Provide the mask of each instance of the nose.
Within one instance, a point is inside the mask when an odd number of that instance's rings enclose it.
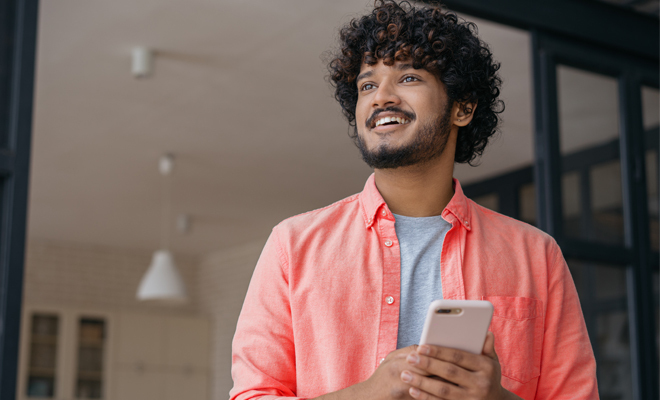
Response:
[[[385,81],[379,85],[373,98],[372,104],[373,108],[384,108],[386,107],[400,104],[401,100],[397,94],[395,85],[389,82]]]

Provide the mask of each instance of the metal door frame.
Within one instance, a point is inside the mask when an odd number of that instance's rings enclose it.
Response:
[[[538,203],[537,216],[539,227],[554,236],[567,258],[578,258],[584,260],[603,261],[604,256],[613,257],[627,266],[628,285],[628,311],[630,320],[633,390],[634,399],[658,398],[658,364],[655,331],[652,287],[653,269],[657,270],[658,260],[652,257],[649,241],[645,162],[645,151],[641,91],[641,85],[647,85],[658,88],[658,61],[592,45],[567,40],[539,30],[532,30],[536,144],[535,177]],[[562,212],[561,180],[562,168],[559,147],[558,106],[556,66],[561,64],[616,78],[618,82],[618,99],[620,115],[620,158],[622,169],[622,180],[625,246],[621,247],[568,238],[564,235]]]

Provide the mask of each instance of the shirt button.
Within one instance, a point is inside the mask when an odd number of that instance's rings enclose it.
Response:
[[[392,296],[388,296],[386,299],[387,304],[391,305],[392,304],[394,303],[394,298]]]
[[[391,247],[393,243],[391,240],[387,240],[384,242],[385,246],[390,247]]]
[[[379,364],[382,364],[385,360],[385,358],[381,358],[379,361]]]
[[[384,208],[381,212],[382,215],[385,216],[387,215],[386,209],[385,211]]]

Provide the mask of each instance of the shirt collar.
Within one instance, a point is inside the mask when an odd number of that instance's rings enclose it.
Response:
[[[471,216],[470,209],[471,211],[469,200],[464,194],[461,186],[459,182],[456,178],[453,178],[454,195],[441,214],[447,221],[447,214],[452,213],[460,223],[469,231],[471,230]]]
[[[385,209],[385,216],[392,216],[376,186],[375,181],[375,175],[371,174],[367,181],[363,190],[360,194],[360,201],[362,208],[362,212],[366,228],[371,227],[379,214]],[[447,221],[447,214],[452,214],[467,230],[471,230],[469,201],[463,192],[460,184],[458,180],[453,178],[454,195],[441,214]]]

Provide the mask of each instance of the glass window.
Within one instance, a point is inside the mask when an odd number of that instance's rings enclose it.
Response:
[[[660,359],[660,275],[657,271],[653,273],[653,289],[654,309],[655,321],[656,343],[656,349],[658,352],[658,356]]]
[[[78,363],[76,385],[76,397],[79,399],[98,399],[102,397],[102,379],[104,359],[105,321],[101,319],[81,318],[79,326],[78,346]]]
[[[567,236],[579,238],[581,230],[580,226],[581,218],[581,206],[580,202],[581,196],[581,185],[579,173],[575,172],[564,173],[562,177],[562,206],[564,222],[564,231]]]
[[[619,123],[618,84],[614,78],[562,65],[558,65],[557,70],[559,113],[560,147],[564,177],[563,182],[563,203],[564,233],[567,237],[610,244],[624,245],[623,207],[621,187],[621,172],[619,158]]]
[[[519,191],[519,208],[520,206],[519,215],[521,220],[530,224],[536,226],[536,189],[534,183],[522,185]]]
[[[658,173],[658,150],[646,150],[646,170],[648,203],[649,225],[650,247],[653,251],[659,251],[660,244],[659,219]]]
[[[660,246],[659,209],[659,202],[658,189],[659,185],[658,162],[658,158],[660,114],[660,90],[649,87],[642,87],[642,97],[643,125],[645,133],[646,159],[646,170],[649,222],[650,246],[653,251],[658,251]]]
[[[624,227],[623,223],[621,167],[619,160],[614,161],[598,163],[589,169],[590,192],[592,216],[593,220],[590,238],[597,241],[606,243],[621,244],[624,242]]]
[[[499,199],[497,193],[491,193],[486,195],[475,197],[472,200],[478,204],[494,211],[499,211]]]
[[[54,398],[59,327],[59,319],[57,315],[47,314],[33,314],[31,322],[30,348],[27,391],[27,397]]]
[[[630,348],[630,331],[628,314],[627,287],[627,279],[626,268],[622,266],[608,265],[569,259],[568,265],[575,282],[597,363],[597,374],[600,396],[604,399],[632,399],[631,353]]]

